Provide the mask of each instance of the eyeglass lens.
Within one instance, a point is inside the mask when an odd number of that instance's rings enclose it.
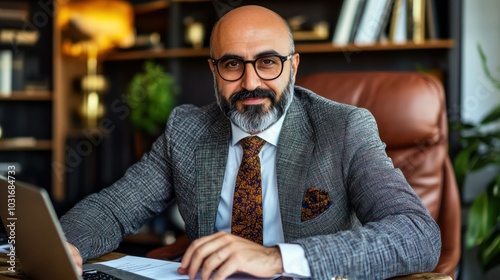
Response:
[[[245,63],[241,58],[223,58],[219,60],[217,65],[219,73],[223,79],[230,80],[237,80],[241,78],[245,70],[245,64],[248,63],[252,63],[257,74],[260,78],[265,79],[275,79],[281,74],[283,63],[279,56],[266,56],[258,58],[254,61],[248,61]]]

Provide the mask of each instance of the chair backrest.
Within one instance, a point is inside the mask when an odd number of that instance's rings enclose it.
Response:
[[[387,144],[386,150],[396,167],[401,169],[409,183],[420,197],[441,228],[442,248],[440,259],[434,272],[445,273],[454,278],[454,272],[460,257],[460,203],[457,186],[448,154],[448,130],[444,91],[441,83],[436,79],[428,75],[416,72],[350,72],[334,73],[308,74],[297,78],[296,84],[311,90],[326,98],[368,109],[374,116],[377,122],[381,139]]]

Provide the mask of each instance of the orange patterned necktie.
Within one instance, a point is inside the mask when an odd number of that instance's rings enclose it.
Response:
[[[238,172],[236,180],[233,202],[231,233],[258,243],[262,245],[263,239],[263,220],[262,197],[261,172],[260,160],[258,155],[266,141],[254,136],[240,140],[240,144],[243,149],[243,157]]]

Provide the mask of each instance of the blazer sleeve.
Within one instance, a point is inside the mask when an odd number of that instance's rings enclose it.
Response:
[[[351,111],[346,122],[343,141],[342,164],[343,179],[349,202],[361,224],[353,229],[326,235],[308,237],[292,242],[299,244],[304,248],[313,279],[330,279],[334,276],[348,276],[348,279],[384,279],[395,276],[433,270],[438,261],[441,244],[439,228],[419,198],[410,187],[402,173],[393,166],[392,162],[385,152],[385,144],[380,141],[375,120],[367,110],[358,108]]]
[[[172,176],[167,137],[175,115],[175,109],[169,120],[165,133],[156,140],[151,150],[142,157],[140,161],[130,167],[126,172],[123,177],[110,186],[97,193],[91,194],[78,203],[59,220],[68,242],[78,248],[84,260],[95,258],[116,249],[123,238],[127,235],[136,233],[147,220],[165,210],[173,195]]]

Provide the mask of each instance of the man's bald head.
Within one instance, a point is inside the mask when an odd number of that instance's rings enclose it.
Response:
[[[294,54],[294,43],[292,34],[287,22],[278,14],[264,7],[251,5],[235,8],[227,13],[217,22],[213,28],[210,40],[210,53],[212,57],[215,55],[213,51],[218,49],[224,41],[230,37],[235,38],[241,34],[246,35],[253,34],[255,40],[260,40],[262,36],[270,35],[268,34],[256,32],[258,30],[267,30],[272,33],[273,39],[278,40],[285,40],[289,47],[289,52]],[[244,34],[245,30],[248,32]]]

